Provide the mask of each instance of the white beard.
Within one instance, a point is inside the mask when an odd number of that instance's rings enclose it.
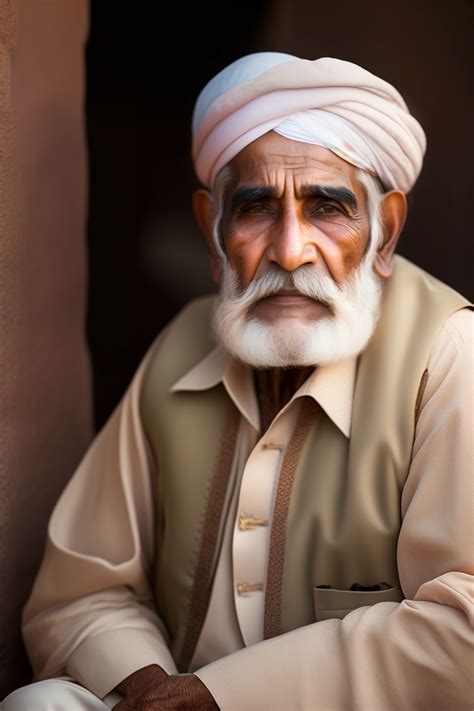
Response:
[[[276,266],[259,279],[251,282],[247,288],[240,292],[236,274],[227,263],[223,262],[223,281],[213,320],[213,326],[218,338],[230,353],[243,362],[257,368],[290,367],[330,364],[358,354],[365,348],[373,332],[379,316],[382,290],[381,281],[373,271],[374,254],[371,249],[359,267],[342,286],[338,286],[330,276],[318,272],[311,266],[304,265],[293,272],[287,272]],[[314,322],[304,322],[296,317],[279,319],[267,324],[248,314],[256,302],[284,288],[295,288],[302,294],[328,305],[331,313],[326,317]]]

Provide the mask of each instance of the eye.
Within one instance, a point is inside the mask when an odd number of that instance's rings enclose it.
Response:
[[[256,215],[266,213],[270,211],[271,209],[269,205],[265,203],[261,202],[252,203],[247,205],[242,206],[239,211],[239,214],[244,215]]]
[[[325,203],[320,203],[314,206],[311,211],[313,214],[320,215],[330,216],[331,215],[345,215],[346,213],[344,209],[337,203],[333,202],[323,202]]]

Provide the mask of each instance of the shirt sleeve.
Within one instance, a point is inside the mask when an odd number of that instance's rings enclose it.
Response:
[[[428,375],[417,422],[411,466],[402,495],[402,522],[398,546],[398,564],[400,580],[406,599],[400,603],[384,602],[352,611],[343,620],[333,619],[312,624],[239,651],[200,669],[196,673],[209,689],[223,711],[304,709],[308,711],[345,711],[349,709],[396,711],[467,711],[472,709],[474,658],[472,643],[473,606],[472,451],[473,359],[472,314],[466,308],[449,317],[434,346],[428,364]]]
[[[152,481],[154,462],[141,423],[139,403],[141,386],[148,363],[160,343],[158,338],[143,360],[122,400],[89,449],[59,500],[50,519],[45,555],[23,616],[23,635],[37,681],[67,673],[99,697],[103,697],[131,673],[149,664],[158,664],[169,673],[176,673],[176,666],[168,649],[166,631],[156,612],[149,577],[153,562],[153,502]]]

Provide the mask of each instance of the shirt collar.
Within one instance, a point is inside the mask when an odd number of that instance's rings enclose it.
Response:
[[[260,427],[260,420],[258,404],[253,381],[252,369],[236,360],[228,353],[222,345],[218,345],[176,382],[171,388],[171,392],[207,390],[222,382],[228,394],[240,412],[257,431]],[[320,406],[338,428],[346,437],[350,436],[353,396],[356,372],[357,359],[355,356],[330,365],[317,367],[294,395],[290,403],[297,398],[304,396],[312,397]]]
[[[357,366],[357,356],[352,357],[326,366],[320,366],[316,368],[293,397],[300,397],[306,395],[311,397],[316,401],[342,433],[348,438],[350,437],[354,390]]]
[[[218,344],[215,348],[208,353],[205,357],[194,366],[172,386],[171,392],[188,391],[200,391],[209,389],[222,382],[229,396],[241,413],[258,432],[260,428],[260,418],[258,404],[253,383],[252,369],[233,358],[222,345]]]

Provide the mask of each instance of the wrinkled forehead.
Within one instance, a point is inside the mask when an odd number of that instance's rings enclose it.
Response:
[[[260,138],[252,142],[236,155],[229,164],[232,172],[231,184],[235,187],[240,185],[269,186],[282,190],[290,183],[296,189],[301,185],[316,184],[346,187],[354,191],[359,187],[357,176],[357,168],[324,147],[290,140],[271,131]]]

